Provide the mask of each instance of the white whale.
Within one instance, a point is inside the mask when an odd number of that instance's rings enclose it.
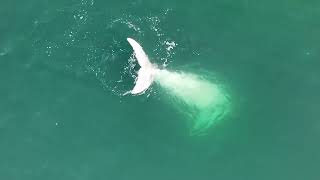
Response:
[[[190,108],[183,108],[179,111],[183,113],[192,121],[191,134],[205,134],[207,129],[220,120],[226,115],[229,109],[229,104],[228,95],[216,84],[200,75],[191,73],[171,71],[164,69],[159,69],[156,65],[152,64],[141,46],[134,40],[130,38],[126,38],[134,50],[134,54],[141,68],[139,69],[137,79],[136,77],[135,85],[131,91],[131,94],[136,95],[144,93],[152,84],[155,81],[164,89],[170,94],[175,104],[179,104],[179,102],[183,102],[181,106],[182,107],[188,106]]]

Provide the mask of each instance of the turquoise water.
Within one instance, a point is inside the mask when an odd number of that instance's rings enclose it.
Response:
[[[320,105],[319,34],[320,1],[264,1],[236,0],[173,1],[163,0],[106,1],[96,0],[49,1],[39,0],[25,1],[3,0],[0,9],[0,179],[16,180],[55,179],[67,180],[78,179],[122,179],[153,180],[174,179],[229,180],[240,179],[249,180],[266,179],[319,180],[320,152],[319,138],[320,134],[319,109]],[[232,106],[228,115],[206,130],[206,136],[190,136],[190,123],[182,106],[172,101],[165,90],[156,85],[140,96],[123,95],[133,87],[135,72],[138,68],[132,55],[132,49],[126,41],[126,37],[132,37],[141,43],[152,62],[172,70],[201,74],[214,84],[218,84],[228,96]]]

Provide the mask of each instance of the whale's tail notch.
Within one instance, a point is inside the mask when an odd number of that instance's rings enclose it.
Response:
[[[144,93],[150,86],[152,83],[154,79],[154,74],[156,70],[156,69],[149,60],[148,56],[146,54],[143,49],[138,42],[131,38],[127,38],[127,40],[132,47],[134,51],[134,54],[138,62],[138,63],[141,67],[138,72],[138,75],[136,79],[134,88],[131,90],[131,94],[137,95],[140,94]]]

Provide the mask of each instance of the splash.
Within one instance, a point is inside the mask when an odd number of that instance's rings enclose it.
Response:
[[[207,130],[211,127],[218,122],[223,119],[229,110],[230,103],[227,95],[222,88],[201,76],[194,74],[190,73],[178,72],[174,72],[166,70],[160,70],[155,77],[155,81],[163,88],[164,88],[173,101],[172,102],[188,119],[192,123],[190,133],[193,135],[202,135],[206,134]]]

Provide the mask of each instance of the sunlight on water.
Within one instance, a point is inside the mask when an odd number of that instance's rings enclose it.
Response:
[[[168,94],[172,96],[173,102],[179,109],[192,123],[191,134],[194,135],[204,135],[209,128],[220,120],[223,119],[229,110],[230,103],[228,97],[224,91],[217,85],[195,74],[180,72],[173,72],[166,70],[160,70],[157,74],[156,78],[156,82],[168,92]]]

